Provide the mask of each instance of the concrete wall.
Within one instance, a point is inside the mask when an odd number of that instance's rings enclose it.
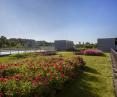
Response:
[[[66,51],[68,49],[73,48],[73,41],[60,40],[55,40],[55,50],[62,51]]]
[[[73,47],[73,41],[67,41],[67,47],[66,45],[67,49],[72,49]]]
[[[110,50],[111,48],[115,50],[115,38],[107,38],[103,39],[98,39],[97,41],[98,45],[98,49],[103,51],[104,52],[110,52]]]

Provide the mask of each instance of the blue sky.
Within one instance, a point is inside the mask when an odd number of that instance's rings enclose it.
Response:
[[[96,43],[97,42],[97,38],[113,38],[117,37],[117,0],[0,0],[0,36],[4,36],[8,38],[23,38],[39,40],[45,40],[49,42],[54,42],[54,40],[71,40],[76,44],[79,42],[83,43],[84,42]]]

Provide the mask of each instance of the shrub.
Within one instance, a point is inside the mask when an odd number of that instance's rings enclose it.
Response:
[[[84,55],[84,52],[75,52],[75,54],[80,55]]]
[[[7,96],[18,97],[36,97],[34,96],[41,97],[49,97],[47,96],[53,97],[56,92],[56,90],[58,90],[62,89],[64,84],[67,82],[72,80],[75,75],[75,72],[85,65],[85,63],[81,57],[77,56],[70,58],[63,58],[59,56],[58,58],[46,58],[42,60],[36,59],[37,58],[26,60],[22,60],[22,62],[15,63],[10,63],[5,65],[1,65],[0,68],[0,96],[7,97]]]
[[[38,53],[30,52],[27,52],[23,53],[16,53],[8,56],[13,57],[21,58],[32,57],[36,57],[38,55],[42,55],[42,53]]]
[[[103,54],[101,51],[97,50],[91,50],[93,49],[89,50],[85,50],[84,52],[84,55],[88,55],[99,56]]]
[[[56,52],[45,52],[41,54],[48,55],[56,55]]]

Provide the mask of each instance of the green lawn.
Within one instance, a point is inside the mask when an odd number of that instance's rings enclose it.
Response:
[[[78,74],[75,79],[60,92],[55,96],[58,97],[115,97],[114,90],[113,81],[113,77],[111,69],[110,54],[111,53],[105,53],[105,56],[90,56],[78,55],[81,56],[86,62],[86,66],[85,70]],[[6,57],[0,57],[0,62],[5,63],[3,64],[11,62],[20,61],[20,58]],[[52,57],[59,57],[57,56],[61,55],[66,58],[68,57],[77,56],[72,53],[74,52],[57,52],[57,55],[51,56]]]
[[[77,75],[77,76],[74,81],[73,81],[60,92],[56,97],[115,97],[114,92],[113,81],[113,77],[111,69],[110,54],[111,53],[105,53],[106,56],[88,56],[80,55],[84,60],[85,62],[86,60],[86,67],[84,71]],[[62,54],[63,57],[67,57],[74,56],[73,53],[74,52],[60,52],[57,54]]]

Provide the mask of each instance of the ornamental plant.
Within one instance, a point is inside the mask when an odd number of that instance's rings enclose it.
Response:
[[[77,71],[86,64],[81,57],[77,56],[70,58],[63,58],[59,56],[60,57],[54,58],[44,58],[43,60],[39,58],[35,58],[24,60],[21,61],[21,62],[5,64],[0,64],[0,97],[38,97],[46,97],[51,96],[51,97],[55,95],[56,91],[62,89],[65,83],[69,81],[73,80],[74,77]]]
[[[93,49],[89,50],[85,50],[84,52],[84,55],[88,55],[99,56],[103,54],[102,51],[98,50],[94,50]]]
[[[43,55],[56,55],[56,52],[44,52]]]
[[[80,55],[84,55],[84,52],[75,52],[75,54]]]

